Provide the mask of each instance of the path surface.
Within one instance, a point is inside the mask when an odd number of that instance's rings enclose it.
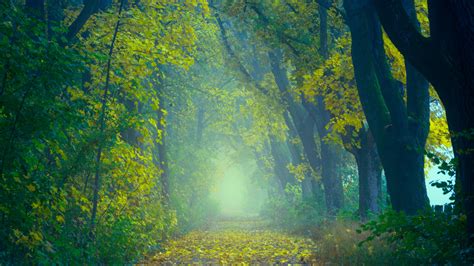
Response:
[[[255,218],[247,218],[245,219],[221,220],[208,229],[194,231],[180,238],[168,242],[164,247],[164,251],[158,253],[148,262],[152,264],[168,265],[177,264],[249,264],[316,264],[314,259],[315,245],[310,239],[289,235],[269,228],[266,222]]]

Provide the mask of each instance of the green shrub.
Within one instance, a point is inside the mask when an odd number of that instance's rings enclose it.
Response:
[[[444,213],[437,213],[431,210],[427,210],[415,216],[408,216],[402,213],[389,210],[378,217],[378,219],[362,225],[362,231],[369,232],[370,234],[367,239],[361,242],[361,246],[375,239],[383,240],[393,245],[394,249],[394,256],[401,260],[409,261],[418,264],[458,264],[465,260],[462,255],[462,244],[466,238],[464,237],[466,219],[464,215],[452,215]]]

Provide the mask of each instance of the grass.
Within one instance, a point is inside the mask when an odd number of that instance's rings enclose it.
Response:
[[[325,265],[393,265],[397,264],[394,258],[391,246],[383,241],[375,239],[360,246],[359,243],[367,238],[367,233],[359,233],[356,231],[360,225],[357,221],[331,221],[309,230],[312,239],[317,245],[316,260]]]

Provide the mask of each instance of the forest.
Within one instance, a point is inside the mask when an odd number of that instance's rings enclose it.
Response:
[[[291,265],[473,265],[474,253],[474,0],[37,0],[1,0],[0,5],[0,265]]]

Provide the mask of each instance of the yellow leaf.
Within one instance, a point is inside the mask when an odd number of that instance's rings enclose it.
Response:
[[[31,233],[30,231],[30,235],[32,239],[38,241],[42,241],[43,237],[41,233],[41,232],[36,231],[32,231]]]
[[[27,189],[31,192],[32,192],[36,191],[36,187],[32,184],[28,184],[30,185],[27,185]]]
[[[63,216],[59,215],[56,216],[56,221],[58,221],[60,223],[64,223],[65,221]]]

